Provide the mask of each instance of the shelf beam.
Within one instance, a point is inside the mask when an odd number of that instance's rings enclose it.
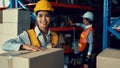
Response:
[[[65,8],[76,9],[89,10],[96,10],[88,6],[84,6],[71,4],[67,4],[61,3],[51,2],[52,6],[55,7],[61,7]],[[37,4],[35,3],[29,3],[31,4],[26,4],[26,6],[35,6]]]
[[[52,28],[51,26],[50,30],[53,31],[60,31],[58,32],[63,31],[73,31],[74,30],[73,27],[54,27]],[[79,30],[82,31],[83,29],[79,27],[75,27],[75,30]]]

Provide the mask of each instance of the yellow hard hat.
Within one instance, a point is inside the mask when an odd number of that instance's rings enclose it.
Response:
[[[35,8],[34,7],[34,12],[41,10],[54,11],[54,10],[51,5],[49,1],[45,0],[41,0],[37,2]]]

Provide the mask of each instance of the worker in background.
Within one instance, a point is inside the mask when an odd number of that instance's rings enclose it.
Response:
[[[42,48],[49,48],[56,47],[58,42],[58,37],[56,33],[51,31],[50,31],[49,27],[48,27],[51,21],[51,14],[52,14],[54,10],[51,5],[50,2],[49,2],[46,0],[41,0],[37,2],[35,7],[34,10],[34,14],[35,12],[37,22],[35,27],[33,28],[35,29],[26,30],[28,31],[23,31],[23,33],[22,33],[15,38],[13,39],[11,39],[7,41],[3,44],[3,50],[9,51],[14,50],[23,50],[23,49],[25,50],[38,51]]]
[[[89,66],[88,65],[89,61],[88,61],[90,58],[92,50],[93,42],[93,34],[94,32],[92,26],[92,22],[94,18],[94,16],[92,12],[88,11],[87,12],[83,14],[82,19],[83,17],[83,23],[74,23],[70,22],[72,26],[73,25],[79,26],[82,27],[84,29],[80,35],[80,37],[78,45],[78,52],[77,56],[80,56],[78,55],[82,53],[83,57],[82,55],[82,63],[84,64],[84,68],[88,68]]]

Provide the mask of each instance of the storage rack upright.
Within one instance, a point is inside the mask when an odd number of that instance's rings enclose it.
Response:
[[[106,48],[110,47],[110,43],[109,45],[110,39],[109,40],[110,36],[110,33],[109,35],[108,31],[112,33],[114,35],[119,39],[120,39],[120,33],[118,32],[119,30],[118,31],[114,29],[113,28],[114,25],[120,22],[120,17],[116,19],[111,23],[110,24],[111,21],[110,20],[112,9],[112,2],[111,4],[112,0],[104,0],[104,6],[103,13],[104,11],[103,18],[103,39],[102,50],[106,49]]]

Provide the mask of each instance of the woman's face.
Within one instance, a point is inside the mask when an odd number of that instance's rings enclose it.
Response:
[[[50,23],[51,19],[50,13],[46,11],[41,11],[39,12],[38,12],[37,16],[36,16],[39,27],[40,28],[47,28]]]
[[[84,18],[83,17],[83,22],[85,25],[89,25],[89,21],[88,21]]]

